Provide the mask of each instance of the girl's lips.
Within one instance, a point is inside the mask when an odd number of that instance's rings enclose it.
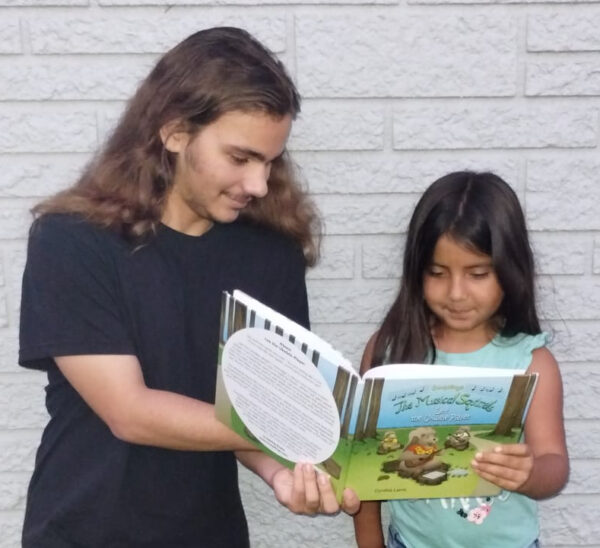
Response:
[[[460,310],[456,310],[448,308],[446,309],[450,314],[460,316],[468,314],[470,311],[470,309]]]

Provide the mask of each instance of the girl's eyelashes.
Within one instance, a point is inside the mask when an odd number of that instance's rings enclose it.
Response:
[[[444,271],[439,269],[428,269],[426,272],[428,276],[435,277],[440,277],[444,275]]]
[[[491,270],[478,270],[474,271],[467,272],[469,276],[474,279],[485,279],[491,274]],[[446,274],[445,270],[441,269],[437,269],[428,269],[426,272],[427,275],[431,277],[442,277]]]
[[[476,271],[470,273],[471,277],[475,279],[483,279],[487,278],[490,274],[490,271]]]

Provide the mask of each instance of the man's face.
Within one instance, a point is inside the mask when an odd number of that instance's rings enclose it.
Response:
[[[260,111],[252,112],[233,111],[223,115],[193,136],[183,132],[173,133],[164,137],[166,148],[177,155],[173,186],[168,195],[162,222],[174,229],[192,235],[199,235],[207,231],[214,222],[232,222],[238,217],[239,213],[252,199],[264,197],[268,191],[267,183],[270,173],[272,161],[283,152],[291,127],[291,116],[276,118]]]

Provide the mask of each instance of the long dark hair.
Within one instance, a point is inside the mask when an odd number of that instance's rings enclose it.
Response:
[[[78,213],[90,221],[115,230],[128,239],[142,240],[154,231],[161,218],[167,194],[173,182],[175,155],[166,150],[160,136],[160,129],[168,123],[178,122],[192,137],[224,114],[231,111],[264,112],[277,118],[289,115],[295,118],[300,109],[300,97],[284,66],[259,42],[244,30],[228,27],[206,29],[189,36],[162,57],[131,99],[116,128],[98,155],[87,167],[75,185],[37,205],[32,211],[37,215],[56,212]],[[303,247],[308,264],[313,264],[318,254],[319,219],[315,208],[298,183],[291,160],[285,152],[273,162],[266,197],[252,202],[241,215],[253,221],[273,228],[291,236]]]
[[[463,171],[448,174],[434,182],[424,193],[417,204],[409,224],[403,260],[403,274],[398,296],[385,316],[375,341],[372,365],[379,365],[385,362],[421,362],[436,357],[431,331],[436,319],[423,299],[423,276],[430,264],[437,241],[443,235],[448,235],[456,241],[490,257],[504,296],[496,316],[500,335],[511,336],[520,333],[536,334],[541,331],[536,310],[534,282],[534,263],[524,216],[517,196],[508,184],[495,174]]]

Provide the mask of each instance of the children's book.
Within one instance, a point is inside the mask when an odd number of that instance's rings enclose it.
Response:
[[[519,442],[537,376],[510,369],[419,364],[397,364],[374,367],[361,378],[347,359],[321,338],[237,289],[233,294],[223,293],[215,409],[217,418],[246,439],[290,468],[297,462],[309,462],[330,475],[339,498],[345,486],[352,488],[362,500],[486,496],[497,494],[500,488],[480,478],[469,465],[476,452],[490,450],[498,444]]]

